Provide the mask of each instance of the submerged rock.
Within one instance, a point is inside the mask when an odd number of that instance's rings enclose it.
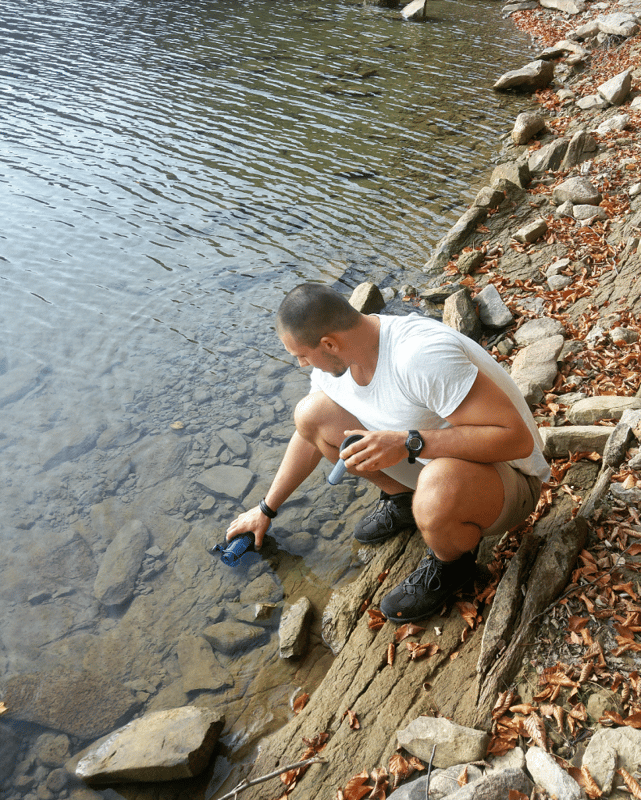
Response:
[[[97,599],[105,606],[119,605],[131,599],[134,591],[136,578],[140,569],[149,541],[149,532],[142,522],[133,520],[122,528],[108,547],[102,561],[94,583],[94,593]]]

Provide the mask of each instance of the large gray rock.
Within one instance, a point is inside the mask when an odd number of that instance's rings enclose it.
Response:
[[[481,322],[489,327],[496,328],[502,328],[510,325],[513,321],[513,315],[503,301],[496,287],[492,284],[488,284],[475,298],[475,301],[478,305]]]
[[[219,437],[234,455],[241,457],[247,453],[247,443],[244,437],[236,431],[230,428],[225,428],[218,431]]]
[[[429,260],[424,267],[424,271],[430,274],[439,273],[446,267],[451,257],[463,247],[466,240],[475,230],[477,225],[485,221],[487,214],[487,209],[480,206],[473,205],[464,213],[446,235],[437,244]]]
[[[475,779],[452,792],[457,785],[457,778],[463,771],[465,765],[459,765],[457,774],[451,770],[434,770],[431,781],[424,775],[397,789],[389,796],[388,800],[425,800],[429,781],[429,800],[495,800],[509,797],[512,791],[529,797],[533,787],[533,783],[521,768],[512,768],[491,772],[480,778]],[[468,779],[476,774],[474,767],[468,766]]]
[[[607,107],[608,103],[600,94],[592,94],[591,95],[587,95],[580,98],[576,101],[576,106],[582,110],[599,110]]]
[[[537,785],[545,789],[549,796],[561,798],[565,800],[582,800],[583,794],[579,785],[566,771],[562,769],[553,757],[540,747],[529,747],[526,753],[526,763],[529,771]]]
[[[427,762],[431,758],[433,746],[436,746],[433,765],[444,768],[463,762],[483,760],[489,739],[487,732],[458,725],[442,717],[421,716],[410,723],[405,729],[398,731],[397,736],[398,745],[404,748],[410,753]]]
[[[566,152],[561,165],[561,170],[568,171],[573,167],[579,164],[597,150],[598,145],[594,137],[585,130],[579,130],[571,138]]]
[[[254,478],[254,473],[250,470],[243,467],[224,465],[217,465],[203,473],[196,479],[196,483],[206,491],[214,495],[221,495],[240,502],[246,494]]]
[[[186,706],[179,708],[149,713],[119,729],[90,747],[81,754],[75,769],[75,775],[91,784],[102,784],[124,782],[150,782],[174,780],[198,775],[207,765],[224,724],[224,719],[219,712],[207,709]]]
[[[598,17],[596,22],[600,31],[608,35],[628,37],[636,34],[640,28],[637,19],[633,14],[625,12],[615,12],[615,13]]]
[[[515,161],[497,165],[494,169],[491,176],[490,183],[492,188],[502,191],[511,185],[523,188],[527,186],[531,180],[531,174],[526,161]]]
[[[549,170],[555,171],[559,169],[568,148],[568,140],[560,137],[545,145],[532,153],[528,160],[528,166],[532,174],[541,174]]]
[[[597,87],[598,93],[612,105],[620,105],[625,101],[631,90],[633,68],[629,68]]]
[[[7,717],[33,723],[83,739],[90,739],[101,735],[121,724],[139,706],[139,702],[131,691],[119,683],[89,672],[54,672],[23,675],[12,678],[4,685],[3,700],[9,709]]]
[[[598,205],[602,199],[602,195],[586,177],[574,177],[565,181],[553,190],[553,202],[559,204],[569,201],[576,204]]]
[[[373,282],[366,282],[357,286],[349,299],[349,303],[361,313],[366,314],[378,313],[384,308],[386,304],[380,289]]]
[[[17,764],[17,758],[21,748],[21,739],[7,726],[0,723],[0,786],[10,778]]]
[[[522,325],[514,334],[515,342],[520,346],[526,346],[552,336],[563,335],[564,331],[564,327],[562,323],[556,319],[545,317],[541,317],[530,320]]]
[[[531,138],[545,128],[545,117],[538,111],[521,112],[517,117],[511,135],[512,139],[515,145],[523,145],[530,141]]]
[[[206,690],[215,691],[234,684],[233,678],[227,669],[222,666],[213,652],[210,644],[204,637],[186,634],[179,640],[176,650],[181,671],[184,692]]]
[[[443,310],[443,323],[471,338],[478,341],[482,332],[482,328],[468,290],[464,288],[446,299]]]
[[[140,569],[146,550],[149,544],[149,532],[142,522],[134,519],[122,528],[108,547],[104,555],[94,583],[94,595],[105,606],[119,605],[131,599],[134,591],[136,578]]]
[[[545,392],[553,386],[558,371],[557,358],[563,346],[563,338],[560,334],[540,340],[522,349],[514,359],[510,373],[526,400],[531,405],[540,402]]]
[[[312,605],[309,599],[303,596],[283,614],[279,628],[280,658],[297,658],[304,654],[309,634],[308,624],[312,611]]]
[[[548,229],[547,221],[543,218],[538,218],[527,224],[514,233],[514,237],[517,241],[525,243],[532,243],[544,236]]]
[[[541,6],[545,8],[553,9],[561,11],[567,14],[574,15],[582,13],[586,10],[586,4],[581,0],[539,0]]]
[[[547,87],[553,78],[554,74],[554,66],[552,62],[539,59],[530,63],[519,69],[510,71],[501,76],[494,85],[494,89],[500,91],[511,89],[529,90],[533,91],[539,89]]]
[[[246,651],[258,645],[265,638],[265,631],[260,628],[233,620],[229,620],[210,625],[203,630],[203,636],[217,651],[229,655],[233,655],[239,652]]]
[[[603,396],[591,396],[578,401],[571,406],[567,413],[568,420],[574,425],[592,425],[603,419],[620,419],[626,410],[641,410],[641,398],[635,397]]]
[[[594,426],[566,426],[555,428],[547,427],[539,429],[544,445],[544,454],[550,458],[556,458],[567,457],[570,453],[585,452],[594,452],[603,453],[609,437],[614,427],[592,425]]]

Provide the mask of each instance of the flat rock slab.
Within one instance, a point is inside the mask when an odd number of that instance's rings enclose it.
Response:
[[[214,495],[221,495],[240,502],[247,492],[254,478],[254,473],[250,470],[243,467],[223,465],[218,465],[204,472],[196,479],[196,483],[206,491]]]
[[[75,769],[76,776],[91,784],[100,784],[126,782],[154,782],[193,777],[201,772],[210,760],[213,750],[224,724],[224,718],[216,711],[188,706],[179,708],[149,713],[119,729],[90,747],[81,754]]]
[[[591,396],[578,401],[571,406],[566,415],[569,421],[574,425],[593,425],[603,419],[620,419],[626,410],[641,410],[641,398],[635,397],[603,396]]]
[[[484,760],[490,736],[486,732],[458,725],[443,717],[435,717],[421,716],[411,722],[405,729],[398,731],[397,735],[398,745],[424,761],[429,762],[435,747],[433,764],[444,769],[458,763]]]
[[[583,425],[581,426],[568,426],[556,428],[540,428],[539,431],[544,443],[544,454],[550,458],[556,458],[567,457],[570,453],[583,452],[597,452],[602,454],[614,427],[610,427],[594,425]]]
[[[104,555],[94,583],[94,593],[97,599],[105,606],[119,605],[131,599],[134,591],[136,578],[140,569],[145,552],[149,544],[149,532],[142,522],[135,519],[124,526],[109,545]]]

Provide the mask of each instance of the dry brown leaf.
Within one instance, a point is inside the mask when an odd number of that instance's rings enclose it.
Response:
[[[305,693],[297,697],[293,704],[293,710],[296,715],[301,712],[307,704],[309,700],[309,694]]]
[[[343,792],[340,786],[337,790],[337,792],[334,800],[345,800],[345,797]]]
[[[626,786],[632,795],[637,800],[641,800],[641,785],[636,781],[632,775],[623,768],[619,768],[617,771],[622,778]]]
[[[375,800],[385,800],[388,783],[388,774],[385,767],[379,767],[372,770],[371,778],[374,780],[375,784],[369,796]]]
[[[602,797],[602,792],[592,777],[587,767],[583,766],[581,768],[569,766],[567,770],[568,774],[583,788],[587,796],[592,800]]]
[[[379,609],[368,609],[367,612],[370,618],[368,622],[368,627],[372,630],[378,630],[384,626],[386,619],[382,613]]]
[[[523,727],[535,743],[538,746],[547,752],[547,746],[545,726],[543,720],[535,714],[532,713],[523,720]]]
[[[467,601],[457,601],[455,605],[464,620],[469,627],[474,630],[478,621],[478,610],[473,604]]]
[[[7,712],[9,710],[3,702],[0,702],[0,715],[1,715]]]
[[[421,771],[425,770],[425,766],[418,757],[412,756],[408,759],[408,763],[414,770]]]
[[[388,767],[389,774],[393,776],[392,785],[392,789],[396,788],[399,782],[403,780],[410,775],[413,770],[407,760],[400,753],[396,753],[390,757]]]
[[[396,650],[394,642],[390,642],[388,646],[387,653],[387,663],[389,666],[393,666],[395,658],[395,654]]]
[[[388,568],[378,575],[378,578],[377,578],[380,583],[384,582],[390,571],[390,569]]]
[[[510,789],[508,795],[508,800],[530,800],[530,798],[525,794],[519,791],[514,789]]]
[[[417,625],[413,623],[406,623],[398,628],[395,634],[395,639],[396,643],[400,643],[406,638],[410,636],[418,634],[418,633],[426,630],[426,628]]]
[[[498,697],[492,712],[492,718],[497,719],[504,715],[511,705],[517,696],[514,690],[510,689],[503,692]]]
[[[461,787],[467,785],[468,781],[468,769],[467,764],[459,776],[457,780],[459,786]]]
[[[624,725],[637,729],[641,729],[641,711],[640,713],[636,713],[629,716],[624,720]]]
[[[348,716],[349,722],[349,727],[354,730],[360,729],[360,724],[356,715],[351,709],[348,709],[344,712],[343,717]]]
[[[536,711],[536,707],[528,703],[523,704],[517,704],[509,707],[509,711],[516,714],[520,714],[525,716]]]
[[[439,651],[439,646],[433,643],[427,643],[421,644],[413,642],[407,642],[406,646],[409,653],[410,660],[417,660],[425,656],[430,657]]]

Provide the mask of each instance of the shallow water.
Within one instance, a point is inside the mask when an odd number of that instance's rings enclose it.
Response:
[[[418,273],[433,246],[475,193],[496,152],[496,136],[508,130],[521,101],[492,94],[491,83],[526,57],[526,44],[493,3],[433,1],[427,24],[403,23],[397,11],[342,2],[118,0],[5,0],[0,26],[0,148],[0,327],[0,474],[2,481],[0,542],[0,686],[16,676],[87,671],[127,686],[145,711],[195,701],[227,711],[226,754],[231,760],[249,756],[259,737],[286,719],[297,687],[312,688],[332,659],[313,625],[310,657],[294,665],[280,661],[275,633],[282,604],[308,593],[319,615],[331,587],[350,578],[358,564],[350,528],[374,495],[351,479],[330,491],[323,466],[279,515],[264,555],[249,556],[238,570],[229,570],[207,552],[235,513],[263,495],[291,432],[291,410],[305,390],[306,377],[293,369],[273,331],[273,314],[284,294],[302,280],[323,280],[347,292],[365,278],[396,286]],[[185,692],[176,643],[230,620],[240,629],[259,600],[272,600],[277,607],[252,642],[216,655],[230,686]],[[109,545],[131,520],[143,522],[149,537],[131,601],[108,607],[95,599],[94,581]],[[0,730],[14,737],[16,772],[0,764],[0,798],[22,798],[45,783],[53,765],[43,763],[43,728],[5,715]],[[244,467],[254,476],[239,497],[203,488],[202,473],[218,465]],[[64,724],[70,753],[95,737]]]

